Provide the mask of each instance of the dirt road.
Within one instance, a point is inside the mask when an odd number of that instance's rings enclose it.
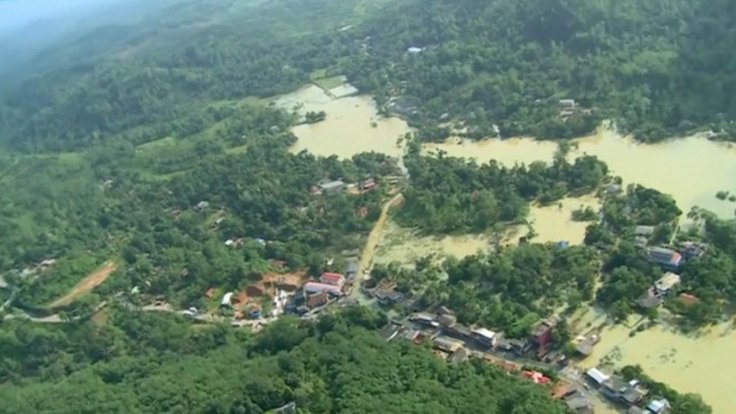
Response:
[[[403,200],[403,195],[400,193],[384,204],[380,215],[369,235],[365,245],[361,253],[358,265],[358,271],[353,284],[353,287],[349,295],[350,299],[357,299],[360,294],[360,285],[365,276],[365,273],[369,272],[372,267],[376,247],[381,238],[388,216],[389,211],[392,206],[400,204]]]
[[[80,297],[88,293],[93,289],[103,283],[118,267],[117,263],[111,260],[107,262],[102,266],[84,278],[73,288],[63,296],[50,303],[47,307],[50,308],[54,308],[68,305],[70,304]]]

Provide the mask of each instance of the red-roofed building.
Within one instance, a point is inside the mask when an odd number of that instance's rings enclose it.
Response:
[[[345,277],[341,274],[325,272],[320,277],[320,282],[331,285],[336,286],[342,287],[345,282]]]
[[[536,384],[546,385],[551,382],[550,378],[544,376],[541,372],[531,371],[524,370],[521,374],[522,377],[530,379]]]
[[[678,296],[679,301],[684,305],[687,306],[691,306],[697,303],[699,300],[697,297],[691,294],[685,293],[683,293]]]

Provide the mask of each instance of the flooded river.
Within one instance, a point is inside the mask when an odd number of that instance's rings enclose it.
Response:
[[[309,111],[324,111],[327,117],[324,121],[313,124],[305,124],[296,126],[291,130],[299,139],[292,149],[292,153],[307,150],[316,155],[325,156],[336,155],[341,158],[349,158],[358,153],[374,151],[397,157],[403,155],[403,148],[397,145],[397,138],[410,131],[409,126],[399,118],[379,116],[372,98],[368,96],[351,96],[334,99],[322,89],[314,85],[309,85],[293,93],[277,98],[275,102],[279,106],[288,110],[298,108],[297,112],[303,114]]]
[[[736,148],[730,144],[709,141],[701,136],[679,138],[656,144],[640,144],[629,137],[624,137],[609,129],[601,128],[595,135],[572,141],[579,147],[571,152],[571,157],[587,154],[596,156],[607,163],[613,174],[621,176],[625,183],[638,183],[672,195],[685,213],[693,206],[705,207],[723,217],[733,217],[736,203],[718,200],[714,195],[719,191],[724,190],[736,194]],[[556,143],[548,141],[538,141],[528,138],[516,138],[504,140],[487,140],[482,142],[464,141],[458,144],[458,138],[453,138],[444,144],[426,144],[423,149],[427,154],[441,149],[452,156],[475,158],[481,163],[494,159],[506,165],[517,163],[527,163],[538,160],[551,162],[557,147]]]

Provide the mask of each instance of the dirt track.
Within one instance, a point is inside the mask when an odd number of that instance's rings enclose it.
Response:
[[[107,261],[104,265],[93,272],[80,281],[76,286],[63,296],[50,303],[47,307],[50,308],[54,308],[68,305],[70,304],[80,297],[90,292],[91,290],[100,285],[116,270],[118,266],[114,261]]]

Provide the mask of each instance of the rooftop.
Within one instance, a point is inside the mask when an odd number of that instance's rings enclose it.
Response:
[[[600,384],[610,379],[610,375],[604,373],[598,369],[596,368],[592,368],[586,372],[586,375],[597,383]]]
[[[661,278],[655,282],[655,287],[660,291],[667,291],[671,289],[675,286],[679,284],[682,278],[677,274],[668,272]]]

